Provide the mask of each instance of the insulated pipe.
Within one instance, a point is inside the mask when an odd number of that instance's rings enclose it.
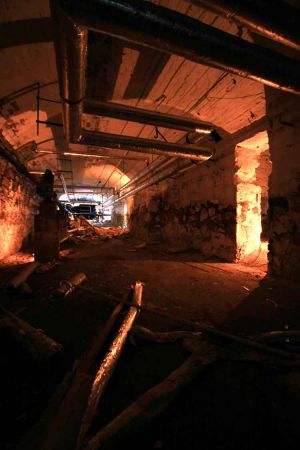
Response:
[[[121,192],[129,187],[134,184],[141,179],[147,176],[152,173],[153,173],[154,170],[158,170],[162,165],[163,167],[168,160],[169,162],[169,159],[163,158],[164,159],[158,158],[153,162],[153,163],[140,172],[119,189],[119,192]]]
[[[82,135],[79,141],[80,144],[87,145],[95,145],[104,146],[108,148],[117,149],[146,153],[151,153],[166,156],[186,158],[202,161],[209,159],[212,155],[209,149],[188,144],[181,144],[133,137],[99,132],[91,132],[86,130],[82,130]]]
[[[131,186],[139,181],[144,180],[143,182],[156,175],[162,171],[166,169],[171,165],[174,164],[175,158],[167,158],[169,159],[160,160],[161,164],[157,165],[150,170],[145,173],[141,174],[139,174],[131,180],[125,185],[124,186],[122,190],[120,188],[119,192],[121,192]],[[102,205],[105,209],[107,207],[107,203],[110,206],[112,199],[116,196],[114,195],[113,195],[107,199]]]
[[[113,201],[105,207],[109,207],[147,188],[151,186],[156,183],[160,182],[185,169],[192,167],[192,162],[185,160],[176,160],[176,164],[167,170],[152,177],[147,181],[138,186],[130,191],[124,194],[120,197]]]
[[[52,15],[54,21],[56,58],[59,77],[59,82],[60,94],[63,105],[63,118],[65,135],[67,142],[76,142],[80,136],[81,132],[82,100],[85,94],[85,78],[87,47],[87,29],[82,27],[65,15],[61,8],[59,0],[50,0]]]
[[[43,156],[43,154],[54,154],[58,156],[68,156],[92,158],[107,160],[126,160],[141,161],[148,162],[148,158],[140,156],[140,157],[133,156],[119,155],[101,155],[96,153],[92,153],[69,151],[62,152],[62,151],[43,150],[39,150],[35,153],[40,153],[39,157]]]
[[[244,0],[240,1],[234,0],[192,0],[192,2],[216,13],[222,15],[231,20],[231,19],[244,25],[249,29],[279,43],[293,48],[300,51],[300,30],[299,26],[300,20],[300,11],[281,0],[272,1],[268,0]]]
[[[151,48],[171,54],[176,54],[198,63],[207,65],[258,81],[275,88],[294,93],[300,94],[300,62],[289,58],[263,47],[248,42],[182,14],[149,2],[130,0],[61,0],[61,4],[68,16],[82,26],[94,31],[104,33]]]
[[[115,103],[102,102],[97,100],[89,99],[84,101],[84,113],[92,115],[110,117],[121,120],[125,120],[161,127],[174,129],[188,132],[192,131],[201,134],[209,134],[213,131],[213,127],[195,120],[167,114],[163,114],[158,112],[124,105]]]

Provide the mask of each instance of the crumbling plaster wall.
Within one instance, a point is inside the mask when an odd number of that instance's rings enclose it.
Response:
[[[266,88],[267,112],[269,117],[273,117],[268,130],[270,150],[272,165],[272,172],[270,177],[269,198],[269,215],[270,229],[269,262],[270,273],[292,279],[299,280],[300,268],[300,98],[297,96]]]
[[[0,156],[0,260],[20,250],[29,240],[33,229],[34,215],[34,210],[36,203],[35,187],[28,179],[18,173],[14,166]]]
[[[139,239],[152,243],[167,243],[173,250],[194,249],[209,257],[216,257],[233,260],[236,254],[235,240],[236,228],[235,212],[236,208],[235,191],[233,183],[234,157],[234,147],[229,155],[218,161],[209,161],[186,172],[175,179],[166,181],[139,193],[135,198],[134,208],[130,217],[130,227],[132,231]]]

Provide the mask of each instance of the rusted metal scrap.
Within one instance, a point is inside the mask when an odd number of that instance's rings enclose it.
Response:
[[[40,265],[39,262],[34,261],[29,263],[23,268],[21,272],[20,272],[9,281],[5,286],[7,290],[11,290],[12,291],[17,289],[24,283],[25,283],[28,278],[38,267]]]
[[[50,298],[53,300],[57,300],[61,298],[65,297],[69,295],[75,290],[77,286],[87,279],[86,275],[83,273],[79,273],[70,278],[71,279],[61,281],[60,286],[51,294]]]
[[[89,427],[88,422],[82,420],[83,416],[89,419],[90,415],[90,403],[93,407],[99,396],[99,386],[103,390],[108,382],[125,342],[128,333],[135,320],[141,301],[143,283],[137,282],[126,296],[126,303],[121,302],[116,306],[104,327],[100,329],[93,344],[78,363],[72,375],[67,388],[64,385],[59,391],[60,402],[55,411],[51,413],[53,419],[50,425],[44,434],[40,447],[44,450],[74,450],[79,442],[79,429],[84,437],[84,430]],[[121,315],[123,318],[122,323],[120,328],[109,347],[95,377],[94,368],[95,361],[107,340],[117,320],[121,319]],[[132,299],[132,304],[128,307],[128,300]],[[49,421],[49,417],[45,411],[45,416]],[[112,354],[112,349],[117,352]],[[103,377],[98,375],[103,372]],[[81,424],[85,427],[80,429]],[[62,399],[61,391],[64,394]],[[125,311],[125,317],[122,316]],[[105,370],[102,371],[105,365]]]
[[[7,331],[10,339],[11,339],[33,360],[40,363],[45,363],[50,361],[54,356],[58,356],[62,351],[62,346],[54,340],[46,335],[42,330],[35,328],[25,321],[9,311],[0,305],[0,309],[3,314],[3,318],[0,319],[0,328],[3,332]]]
[[[93,418],[96,412],[99,401],[110,379],[118,361],[127,338],[128,334],[132,327],[140,309],[142,301],[143,283],[137,280],[133,293],[132,306],[129,306],[120,328],[116,336],[110,346],[98,370],[92,387],[87,406],[82,422],[78,439],[77,448],[80,448],[84,438],[90,427]]]
[[[185,386],[201,373],[207,366],[215,361],[217,356],[216,351],[214,346],[203,339],[202,333],[196,332],[186,332],[154,333],[147,329],[140,327],[135,327],[135,334],[141,338],[157,343],[169,343],[182,339],[182,346],[191,354],[184,363],[170,374],[167,378],[157,385],[146,392],[104,427],[93,437],[90,440],[84,448],[84,450],[97,450],[105,446],[105,448],[114,448],[115,444],[129,434],[148,423],[164,411]]]

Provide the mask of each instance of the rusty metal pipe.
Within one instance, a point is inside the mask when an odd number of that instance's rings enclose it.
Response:
[[[263,47],[248,42],[182,14],[149,2],[130,0],[87,0],[83,1],[71,0],[61,0],[60,3],[70,18],[82,26],[94,31],[104,33],[171,54],[176,54],[198,63],[207,65],[258,81],[275,88],[294,93],[300,94],[300,62],[289,58]]]
[[[82,420],[77,444],[77,448],[79,448],[90,426],[98,405],[100,399],[110,379],[118,361],[127,338],[137,316],[142,303],[143,283],[137,280],[133,289],[132,302],[133,306],[129,306],[128,312],[126,314],[116,336],[112,342],[96,374],[88,401],[86,410]]]
[[[186,158],[200,161],[209,159],[212,155],[209,149],[187,144],[181,144],[133,137],[99,132],[91,132],[86,130],[82,130],[82,135],[79,141],[80,144],[87,145],[99,145],[114,149],[120,149],[144,153],[151,153],[166,156]]]
[[[92,115],[110,117],[122,120],[126,120],[155,126],[180,130],[188,132],[193,131],[202,134],[209,134],[213,131],[213,127],[195,120],[173,115],[165,114],[140,108],[133,107],[115,103],[102,102],[97,100],[89,99],[84,100],[84,113]]]
[[[85,72],[87,52],[87,29],[81,26],[65,15],[61,7],[61,2],[57,0],[50,1],[54,27],[55,43],[57,67],[59,76],[59,82],[60,94],[63,105],[63,118],[66,141],[76,143],[81,133],[82,100],[85,94]]]
[[[192,2],[227,18],[235,21],[244,25],[249,29],[279,43],[300,51],[300,30],[299,26],[300,20],[300,11],[290,5],[286,2],[279,0],[271,2],[268,0],[245,0],[241,1],[231,0],[192,0]]]

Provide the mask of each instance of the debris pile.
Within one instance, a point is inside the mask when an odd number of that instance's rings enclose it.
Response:
[[[68,237],[69,242],[77,243],[89,239],[95,239],[108,240],[113,238],[128,237],[129,233],[127,229],[116,227],[97,227],[92,224],[86,219],[82,216],[79,216],[76,220],[76,227],[68,231],[69,236]],[[65,241],[68,238],[64,238]]]

